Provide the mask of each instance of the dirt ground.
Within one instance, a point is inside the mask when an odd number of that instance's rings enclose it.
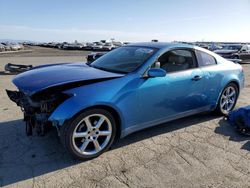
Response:
[[[220,117],[206,113],[178,120],[135,133],[119,141],[107,152],[95,159],[84,162],[76,161],[69,156],[60,143],[55,130],[43,137],[26,137],[21,110],[6,97],[5,89],[15,89],[10,80],[15,76],[4,72],[5,63],[31,64],[35,65],[49,63],[85,61],[84,56],[90,52],[78,51],[66,51],[36,47],[32,47],[29,52],[10,54],[0,54],[0,186],[15,187],[130,187],[221,187],[229,187],[250,188],[250,137],[245,137],[237,133]],[[242,92],[238,101],[237,107],[246,105],[250,103],[250,64],[243,64],[246,77],[246,87]]]

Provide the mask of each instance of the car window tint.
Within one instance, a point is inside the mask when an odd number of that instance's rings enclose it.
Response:
[[[243,46],[241,50],[243,51],[247,51],[247,46],[245,46],[247,45]]]
[[[134,71],[139,67],[150,57],[155,53],[156,49],[145,47],[128,46],[124,46],[110,52],[106,54],[94,61],[91,65],[92,66],[96,68],[97,68],[112,72],[125,73],[129,73]]]
[[[196,60],[193,52],[188,50],[172,50],[162,55],[158,60],[160,63],[160,67],[168,72],[172,72],[181,71],[193,68],[197,67],[196,66]]]
[[[198,60],[199,62],[199,66],[204,66],[215,65],[216,63],[216,62],[215,58],[207,53],[201,51],[197,51]]]

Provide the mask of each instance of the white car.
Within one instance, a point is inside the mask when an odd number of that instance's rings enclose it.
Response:
[[[4,45],[0,43],[0,52],[5,51],[5,45]]]
[[[112,43],[105,43],[103,47],[101,48],[104,50],[108,50],[109,51],[114,49],[118,46],[116,46]]]
[[[103,50],[103,48],[104,44],[100,42],[94,42],[92,48],[94,50]]]
[[[64,44],[62,48],[64,49],[71,50],[80,50],[84,48],[85,46],[85,44],[78,43],[75,43],[71,44]]]
[[[17,51],[22,49],[21,45],[20,45],[17,43],[10,43],[9,45],[12,51]]]

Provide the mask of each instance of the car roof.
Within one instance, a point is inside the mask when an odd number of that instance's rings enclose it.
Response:
[[[223,46],[243,46],[245,44],[226,44]]]
[[[127,46],[137,46],[148,47],[161,49],[166,48],[179,47],[183,47],[194,48],[194,45],[185,44],[181,43],[175,43],[159,42],[144,42],[140,43],[133,43],[125,45]]]

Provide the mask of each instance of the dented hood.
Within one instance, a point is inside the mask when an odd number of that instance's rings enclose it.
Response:
[[[124,76],[123,74],[119,74],[105,71],[90,67],[84,63],[72,63],[58,64],[41,66],[20,74],[13,79],[13,83],[16,85],[19,90],[27,94],[31,95],[35,93],[51,87],[59,86],[81,81],[88,81],[93,80],[100,81],[108,79],[120,77]]]

